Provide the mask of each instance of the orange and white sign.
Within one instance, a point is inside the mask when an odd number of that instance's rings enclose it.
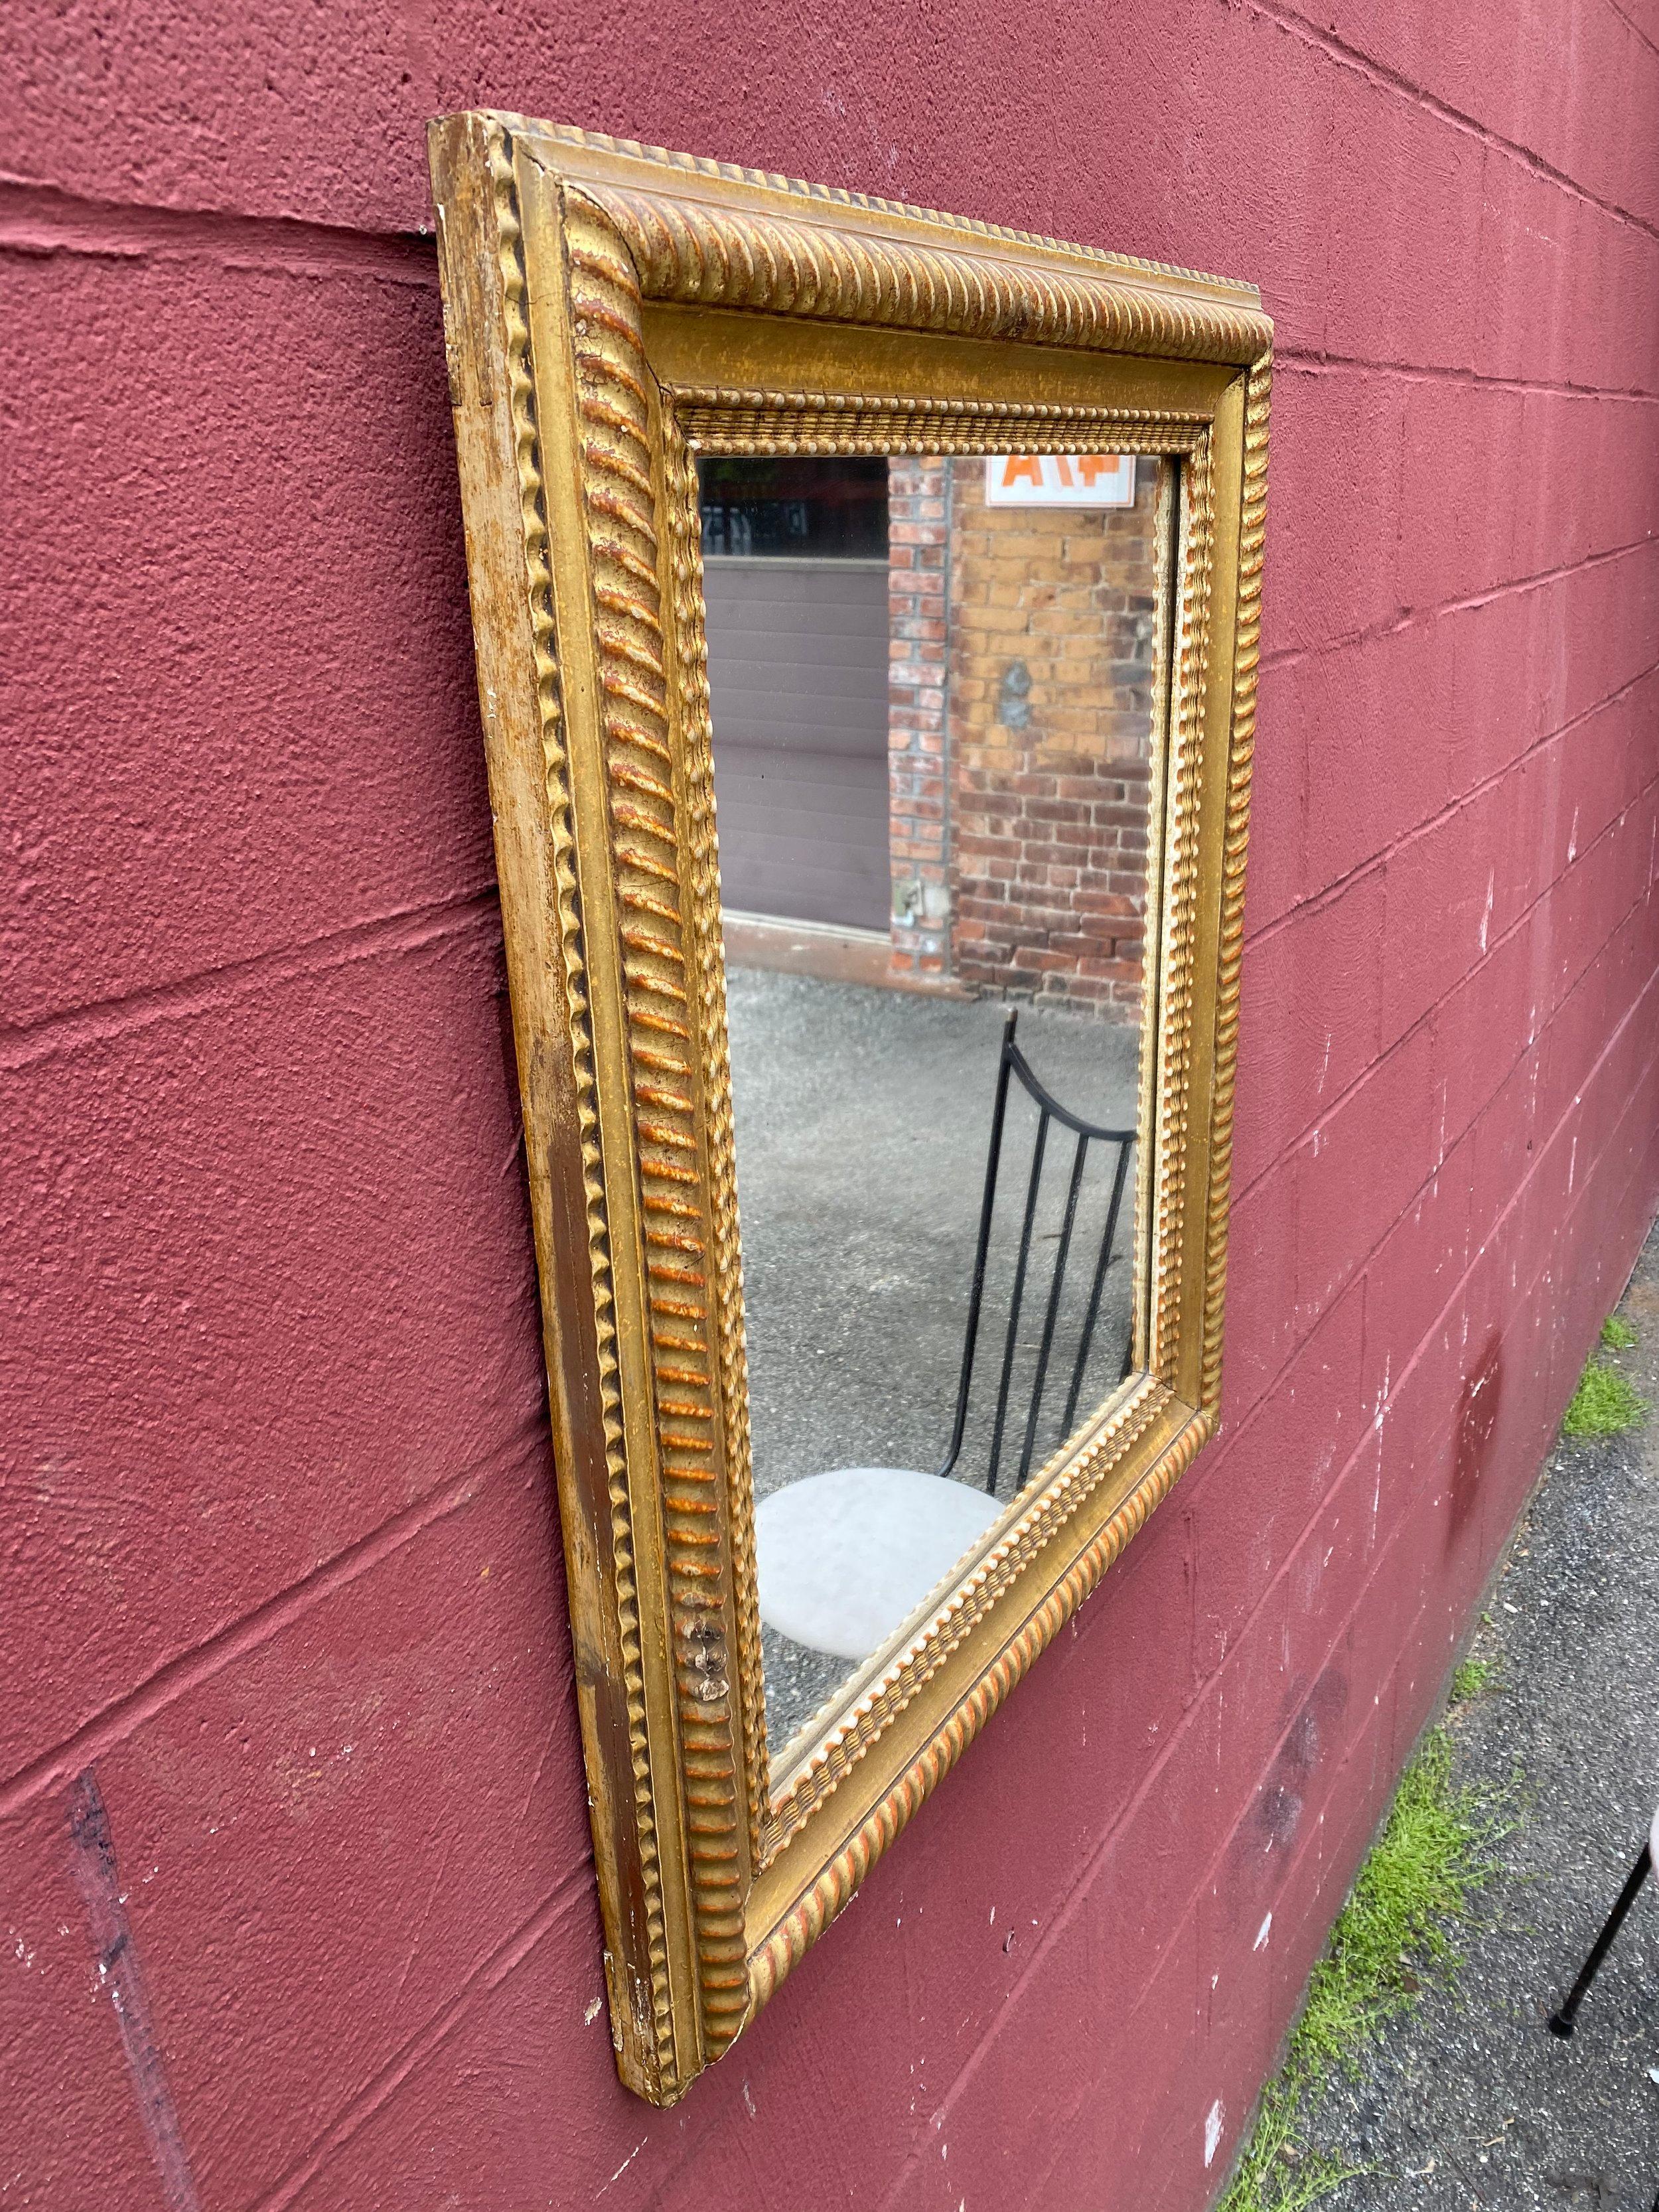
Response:
[[[986,501],[989,506],[1094,508],[1132,507],[1135,497],[1135,460],[1132,455],[1089,454],[1010,455],[988,457],[986,463]]]

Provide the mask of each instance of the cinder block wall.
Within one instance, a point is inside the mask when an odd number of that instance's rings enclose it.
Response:
[[[95,14],[18,0],[0,97],[0,319],[11,520],[0,1285],[0,2173],[19,2204],[220,2212],[1195,2212],[1218,2183],[1334,1911],[1651,1213],[1659,1182],[1655,860],[1659,471],[1659,21],[1605,0],[1528,0],[1517,10],[1287,0],[927,10],[623,0],[603,11],[115,1]],[[502,985],[421,131],[428,113],[482,100],[1247,276],[1261,283],[1280,335],[1242,1045],[1224,1431],[756,2027],[677,2112],[658,2114],[616,2084],[601,1991]],[[124,2025],[96,1960],[123,1934],[142,1998]]]

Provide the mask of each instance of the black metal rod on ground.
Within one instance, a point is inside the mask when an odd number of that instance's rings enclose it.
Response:
[[[1596,1975],[1624,1920],[1650,1871],[1652,1862],[1650,1845],[1645,1843],[1566,2000],[1547,2021],[1551,2033],[1562,2039],[1571,2038],[1574,2031],[1577,2011]]]

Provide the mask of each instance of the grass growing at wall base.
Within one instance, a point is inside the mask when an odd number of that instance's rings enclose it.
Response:
[[[1449,1691],[1449,1702],[1454,1705],[1467,1703],[1480,1694],[1489,1686],[1496,1672],[1496,1662],[1470,1657],[1461,1662],[1453,1672]]]
[[[1601,1438],[1619,1435],[1641,1424],[1650,1408],[1618,1368],[1607,1361],[1593,1356],[1587,1364],[1562,1421],[1562,1435],[1575,1438]],[[1623,1316],[1614,1313],[1602,1323],[1599,1340],[1604,1351],[1620,1352],[1632,1349],[1638,1341],[1636,1331]]]
[[[1605,1361],[1592,1358],[1586,1366],[1562,1421],[1562,1434],[1574,1438],[1601,1438],[1620,1434],[1641,1424],[1650,1408],[1623,1374]]]
[[[1300,2132],[1307,2108],[1337,2070],[1355,2074],[1363,2049],[1390,2020],[1410,2006],[1425,1975],[1452,1975],[1459,1961],[1451,1946],[1450,1926],[1467,1911],[1471,1899],[1498,1871],[1495,1847],[1508,1828],[1497,1806],[1472,1786],[1455,1787],[1450,1776],[1451,1741],[1443,1729],[1432,1732],[1403,1778],[1385,1828],[1371,1850],[1310,1981],[1307,1999],[1282,2069],[1264,2092],[1252,2137],[1218,2212],[1304,2212],[1360,2171],[1305,2144]]]

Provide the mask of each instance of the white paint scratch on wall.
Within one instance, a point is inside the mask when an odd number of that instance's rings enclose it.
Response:
[[[1269,1911],[1261,1925],[1254,1942],[1253,1951],[1260,1952],[1268,1942],[1273,1921],[1273,1912]]]
[[[649,2140],[648,2136],[641,2141],[615,2171],[608,2182],[605,2184],[598,2194],[602,2197],[633,2161]]]
[[[1220,2142],[1224,2118],[1224,2105],[1218,2098],[1212,2106],[1206,2117],[1205,2126],[1205,2149],[1204,2162],[1206,2169],[1212,2165]]]
[[[603,2007],[603,1998],[596,1996],[586,2007],[584,2013],[584,2025],[591,2025],[599,2015]]]

